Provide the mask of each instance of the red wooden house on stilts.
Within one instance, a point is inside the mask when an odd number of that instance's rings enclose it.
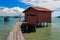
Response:
[[[30,7],[23,12],[24,14],[25,12],[25,20],[29,26],[30,25],[35,26],[35,25],[43,23],[51,23],[51,13],[52,11],[48,9],[44,8],[34,7]],[[34,26],[33,28],[35,29]]]

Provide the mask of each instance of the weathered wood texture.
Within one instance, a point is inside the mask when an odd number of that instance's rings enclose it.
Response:
[[[25,21],[29,24],[33,24],[42,23],[46,23],[44,22],[48,23],[51,23],[51,13],[52,11],[48,9],[44,8],[32,7],[30,7],[23,12],[24,14],[25,12]]]
[[[20,22],[16,23],[10,32],[7,38],[7,40],[24,40],[23,33],[22,35],[21,29],[22,28],[20,28],[23,22]],[[25,22],[24,21],[24,23],[25,23]]]

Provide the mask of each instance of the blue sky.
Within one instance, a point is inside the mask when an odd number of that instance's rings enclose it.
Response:
[[[19,1],[20,0],[0,0],[0,6],[12,8],[13,7],[19,7],[24,8],[28,7],[28,5]]]
[[[20,12],[22,11],[29,7],[30,6],[22,2],[19,1],[21,0],[0,0],[0,16],[10,16],[21,15],[19,14],[24,15]]]
[[[51,16],[60,16],[60,0],[0,0],[0,16],[8,16],[6,15],[10,16],[15,15],[20,15],[21,14],[22,16],[22,11],[23,11],[30,6],[34,6],[46,8],[54,11],[55,12],[52,12],[53,15]]]

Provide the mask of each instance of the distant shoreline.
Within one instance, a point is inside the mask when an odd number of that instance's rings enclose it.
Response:
[[[60,18],[60,16],[55,17],[58,18]]]

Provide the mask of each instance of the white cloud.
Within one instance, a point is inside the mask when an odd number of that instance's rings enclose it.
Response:
[[[25,9],[17,7],[10,8],[4,7],[0,7],[1,11],[0,9],[0,16],[12,16],[23,15],[23,13],[22,13]]]
[[[17,12],[21,12],[25,10],[23,8],[15,7],[10,9],[13,10]]]
[[[23,2],[27,4],[33,6],[31,5],[35,6],[47,8],[53,10],[57,8],[60,8],[60,0],[21,0],[21,2]]]

